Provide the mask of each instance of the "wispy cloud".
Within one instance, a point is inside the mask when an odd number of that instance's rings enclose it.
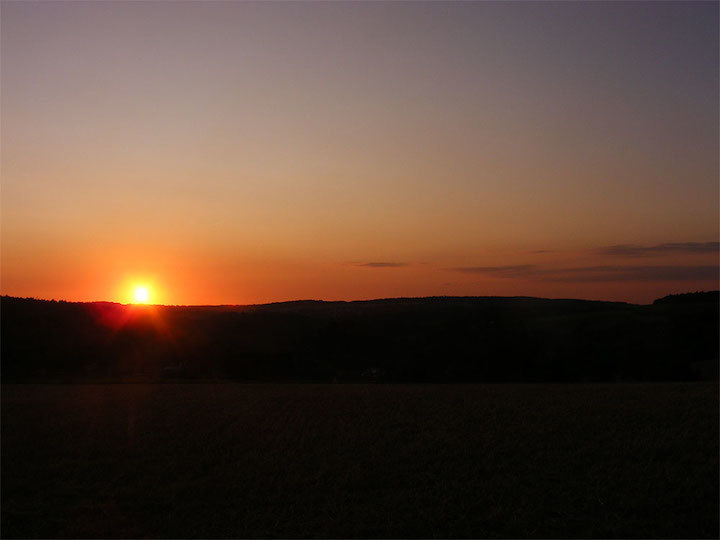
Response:
[[[720,269],[717,265],[662,266],[640,266],[618,265],[616,266],[594,266],[563,269],[550,271],[542,277],[545,281],[568,282],[600,282],[627,281],[631,282],[672,281],[701,281],[718,280]]]
[[[463,273],[491,275],[490,276],[511,278],[516,277],[525,277],[536,274],[537,272],[542,271],[535,265],[510,265],[508,266],[485,266],[457,267],[452,269],[452,270]]]
[[[410,265],[408,263],[396,262],[367,262],[363,263],[352,263],[353,266],[356,266],[370,268],[393,268],[406,267]]]
[[[552,282],[621,282],[678,281],[706,281],[717,280],[720,276],[720,267],[715,265],[673,266],[643,266],[621,265],[591,266],[568,268],[542,268],[535,265],[516,265],[514,266],[458,267],[451,270],[459,272],[476,274],[502,278],[514,279],[521,278]]]
[[[596,251],[598,254],[605,255],[629,257],[643,257],[664,255],[671,254],[696,254],[717,253],[720,249],[720,242],[683,242],[681,243],[667,243],[651,246],[625,245],[615,245],[602,248]]]

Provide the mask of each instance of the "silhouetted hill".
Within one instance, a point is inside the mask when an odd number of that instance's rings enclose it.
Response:
[[[347,302],[300,301],[246,306],[134,306],[106,302],[76,303],[2,297],[0,304],[2,335],[2,380],[80,380],[229,378],[244,380],[521,381],[687,380],[717,378],[719,313],[717,292],[669,296],[646,307],[624,303],[513,297],[453,297],[405,298]]]
[[[720,291],[704,291],[702,292],[672,294],[656,300],[652,304],[686,304],[709,303],[720,304]]]

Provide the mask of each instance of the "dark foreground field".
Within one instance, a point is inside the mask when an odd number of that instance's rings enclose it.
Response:
[[[718,537],[718,388],[717,383],[556,385],[254,385],[215,384],[4,385],[2,389],[2,537]]]

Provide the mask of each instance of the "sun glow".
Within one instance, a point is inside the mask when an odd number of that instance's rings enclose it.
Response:
[[[141,305],[159,305],[166,302],[165,288],[161,286],[158,276],[145,273],[136,273],[123,276],[118,282],[113,297],[115,302],[126,304]]]
[[[134,299],[134,303],[145,304],[149,302],[150,298],[150,292],[148,286],[136,286],[134,289],[134,293],[133,297]]]

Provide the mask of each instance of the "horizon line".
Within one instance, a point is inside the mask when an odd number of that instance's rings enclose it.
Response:
[[[79,304],[111,304],[128,307],[186,307],[190,308],[197,307],[209,308],[232,307],[252,307],[294,303],[349,303],[372,302],[394,300],[420,300],[443,299],[521,299],[554,300],[560,301],[564,300],[611,303],[634,305],[652,305],[652,302],[644,304],[618,300],[603,300],[583,298],[557,297],[545,297],[518,295],[508,296],[489,295],[485,296],[471,295],[452,295],[412,296],[387,297],[367,299],[343,300],[303,299],[285,300],[261,303],[241,304],[157,304],[129,303],[107,300],[72,300],[39,298],[30,296],[15,296],[8,294],[0,294],[0,299],[6,298],[47,302]],[[654,300],[672,296],[707,293],[720,293],[720,290],[704,290],[700,291],[691,291],[680,293],[670,293]]]

